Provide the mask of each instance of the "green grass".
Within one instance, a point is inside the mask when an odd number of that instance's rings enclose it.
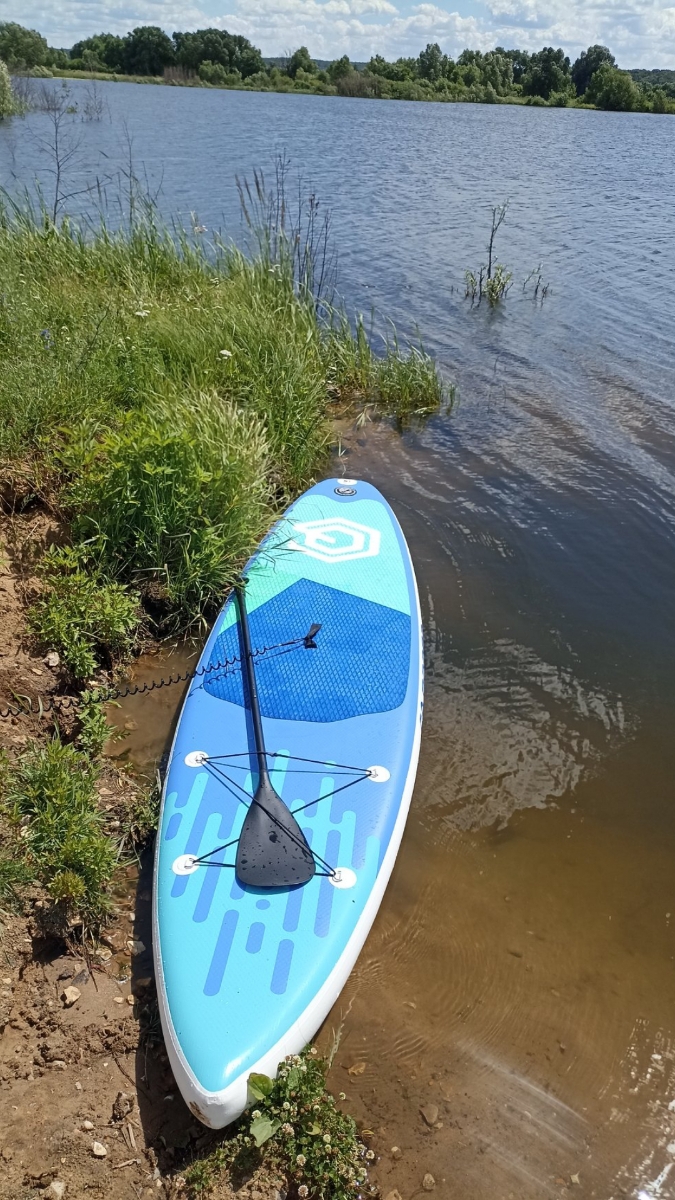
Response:
[[[285,1176],[291,1195],[326,1200],[354,1200],[362,1191],[367,1175],[367,1163],[373,1156],[359,1139],[354,1120],[339,1109],[334,1098],[326,1091],[327,1060],[320,1058],[313,1047],[299,1055],[291,1056],[281,1063],[275,1081],[263,1075],[250,1075],[248,1084],[255,1101],[234,1128],[207,1156],[193,1163],[186,1172],[187,1193],[193,1197],[208,1194],[221,1171],[228,1170],[235,1175],[250,1175],[265,1160],[265,1167]]]
[[[133,599],[151,584],[162,590],[172,610],[174,627],[186,627],[220,604],[236,573],[278,511],[310,483],[324,467],[331,438],[330,412],[336,398],[373,406],[403,421],[437,410],[444,396],[435,365],[421,348],[401,348],[394,338],[376,356],[360,321],[353,330],[343,313],[322,321],[312,297],[298,287],[293,270],[294,251],[282,239],[260,240],[261,251],[254,259],[216,242],[209,249],[157,226],[150,215],[127,231],[113,234],[102,227],[86,236],[66,220],[58,228],[42,214],[8,205],[0,213],[0,266],[4,289],[0,304],[0,466],[28,462],[37,487],[49,485],[69,528],[80,568],[54,571],[31,619],[38,637],[57,646],[78,678],[86,677],[98,662],[108,665],[127,650],[133,635]]]
[[[57,650],[77,681],[87,679],[102,665],[109,667],[130,654],[141,615],[137,599],[122,586],[103,577],[98,569],[86,570],[80,557],[67,548],[46,553],[41,565],[41,572],[44,578],[44,591],[28,612],[29,627],[43,648]]]
[[[106,909],[106,891],[116,863],[115,846],[104,832],[103,819],[97,808],[96,782],[99,773],[91,759],[72,746],[53,738],[43,746],[32,745],[13,767],[4,767],[3,791],[5,811],[20,832],[16,856],[35,879],[43,884],[53,900],[69,916],[77,913],[88,926],[100,920]]]

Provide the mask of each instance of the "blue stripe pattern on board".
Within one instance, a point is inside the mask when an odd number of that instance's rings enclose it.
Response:
[[[216,995],[220,990],[233,941],[239,915],[236,910],[228,910],[224,916],[209,970],[203,990],[205,995],[210,996]]]
[[[277,995],[281,995],[285,993],[288,983],[289,976],[294,947],[294,943],[288,939],[283,939],[279,944],[271,984],[271,992]]]

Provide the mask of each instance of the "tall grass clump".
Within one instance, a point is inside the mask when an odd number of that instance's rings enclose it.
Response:
[[[215,392],[195,391],[179,398],[155,400],[139,413],[126,413],[114,428],[102,431],[91,425],[85,442],[79,439],[80,462],[65,496],[73,515],[73,534],[102,569],[115,578],[138,583],[150,579],[163,582],[171,605],[185,615],[201,612],[226,592],[252,545],[264,532],[270,499],[268,441],[261,417],[233,405]]]
[[[27,750],[13,767],[5,765],[3,771],[4,809],[20,832],[17,857],[22,860],[33,876],[44,885],[52,899],[71,917],[76,914],[89,926],[99,921],[106,908],[106,892],[116,861],[114,845],[103,831],[103,819],[96,807],[97,768],[88,757],[54,737],[43,746],[34,745]]]

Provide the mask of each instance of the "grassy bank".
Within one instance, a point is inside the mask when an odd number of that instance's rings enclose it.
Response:
[[[45,663],[52,666],[49,717],[39,728],[40,700],[17,694],[0,661],[0,691],[12,725],[0,761],[0,908],[25,909],[41,932],[91,943],[108,917],[117,867],[153,826],[153,797],[100,756],[107,731],[98,694],[142,639],[200,626],[217,610],[246,558],[280,510],[323,470],[330,447],[333,414],[368,409],[392,415],[401,423],[435,412],[444,392],[433,361],[420,348],[381,343],[376,354],[361,321],[351,322],[315,295],[322,241],[279,228],[269,216],[278,210],[261,189],[247,193],[247,215],[268,214],[253,255],[160,228],[146,210],[146,219],[117,234],[100,228],[86,235],[72,225],[8,205],[0,211],[0,474],[3,532],[36,514],[49,526],[39,552],[13,553],[12,562],[30,561],[30,585],[16,575],[24,609],[23,641],[32,651],[20,675],[22,691],[44,692]],[[371,1154],[357,1137],[356,1126],[325,1091],[325,1065],[308,1054],[284,1065],[276,1082],[258,1076],[259,1106],[199,1154],[176,1159],[171,1171],[187,1170],[179,1186],[195,1197],[209,1191],[222,1170],[263,1172],[303,1196],[319,1194],[343,1200],[359,1192]],[[57,698],[65,693],[77,702],[61,709]]]
[[[87,237],[66,221],[57,227],[49,219],[9,207],[0,212],[0,268],[4,282],[0,313],[0,465],[9,496],[18,479],[23,503],[43,503],[58,517],[61,533],[36,566],[40,586],[27,612],[30,635],[42,652],[57,651],[65,670],[64,687],[81,688],[100,671],[110,671],[131,654],[141,636],[181,632],[207,622],[220,605],[245,560],[280,510],[326,465],[333,413],[367,405],[404,421],[436,411],[444,396],[434,363],[422,350],[392,342],[375,353],[362,325],[316,302],[307,255],[298,252],[297,236],[261,231],[258,253],[251,258],[230,247],[172,235],[149,219],[119,234],[100,228]],[[44,762],[39,773],[30,754],[9,782],[11,818],[19,823],[28,814],[17,797],[27,776],[50,779],[64,759],[56,748],[50,770]],[[63,899],[67,882],[74,905],[84,896],[91,920],[97,915],[96,880],[86,874],[87,847],[78,866],[73,864],[57,898]],[[53,855],[74,830],[55,825]],[[104,855],[97,879],[103,894],[112,868]]]

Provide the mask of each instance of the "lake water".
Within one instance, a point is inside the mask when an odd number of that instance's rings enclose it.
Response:
[[[421,766],[406,837],[379,919],[322,1039],[343,1026],[332,1081],[374,1134],[378,1181],[409,1200],[428,1170],[451,1200],[537,1200],[550,1196],[665,1198],[675,1196],[675,617],[675,296],[675,120],[667,117],[472,105],[435,105],[106,85],[104,119],[81,123],[71,191],[123,161],[126,129],[135,167],[156,188],[162,212],[240,236],[235,179],[285,153],[331,210],[340,266],[339,287],[350,308],[392,317],[403,334],[417,327],[460,396],[455,411],[401,437],[386,424],[345,431],[338,471],[371,479],[392,501],[409,540],[420,583],[427,645],[427,698]],[[464,298],[463,271],[483,261],[492,205],[509,199],[508,216],[498,238],[498,256],[514,273],[514,286],[501,309],[471,308]],[[44,117],[0,125],[0,181],[12,189],[42,173],[47,193],[49,161],[35,140]],[[159,753],[165,729],[156,724],[156,745],[132,733],[131,751],[140,761]],[[543,303],[521,285],[539,263],[550,291]],[[429,1129],[418,1106],[436,1105],[440,1126]]]

